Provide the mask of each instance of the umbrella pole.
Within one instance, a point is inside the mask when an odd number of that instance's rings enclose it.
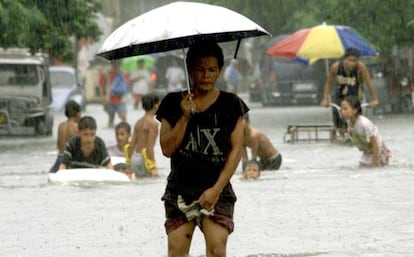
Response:
[[[241,39],[238,39],[237,42],[236,48],[234,56],[234,59],[237,59],[237,56],[241,41]]]
[[[188,74],[188,70],[186,62],[186,55],[184,47],[182,50],[183,51],[184,65],[185,75],[186,79],[187,87],[188,96],[190,101],[192,100],[190,84]],[[193,107],[191,107],[191,111],[190,109],[191,114],[195,114],[196,113],[196,109]]]
[[[329,99],[329,109],[330,109],[329,113],[329,117],[331,121],[333,126],[335,129],[335,137],[336,135],[336,126],[334,120],[334,111],[338,111],[340,115],[340,113],[339,109],[335,109],[333,105],[332,104],[332,98],[330,94]],[[329,63],[328,59],[325,59],[325,63],[326,75],[327,77],[329,74]]]
[[[186,79],[187,91],[189,95],[191,94],[191,90],[188,76],[188,69],[186,63],[186,55],[184,47],[182,50],[183,52],[184,67],[185,75]]]
[[[325,64],[326,74],[328,77],[329,71],[329,63],[328,59],[325,59]]]

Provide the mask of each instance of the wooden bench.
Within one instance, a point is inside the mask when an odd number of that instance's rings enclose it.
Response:
[[[284,135],[284,142],[297,143],[300,141],[313,141],[317,142],[319,141],[328,140],[331,142],[335,141],[336,130],[333,125],[289,125],[285,134]],[[306,133],[307,137],[302,137],[299,135]],[[328,137],[323,137],[324,134],[328,134]],[[327,133],[322,133],[326,131]]]

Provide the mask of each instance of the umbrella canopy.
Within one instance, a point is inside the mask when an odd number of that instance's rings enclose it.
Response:
[[[267,54],[271,56],[293,58],[307,59],[311,64],[319,59],[336,58],[342,57],[348,48],[355,48],[359,51],[361,56],[376,56],[377,52],[373,46],[367,41],[355,30],[346,26],[337,26],[323,24],[315,27],[303,29],[296,32],[268,49]]]
[[[121,68],[123,71],[131,73],[132,72],[138,69],[138,68],[137,64],[138,60],[144,60],[145,66],[146,69],[150,69],[154,67],[155,61],[156,59],[153,57],[149,55],[144,55],[140,56],[135,56],[122,59]]]
[[[244,38],[265,35],[270,35],[267,31],[246,17],[238,13],[223,7],[201,3],[185,2],[174,2],[149,11],[125,23],[115,30],[104,42],[97,55],[109,60],[158,52],[163,52],[178,49],[183,49],[188,47],[198,40],[213,40],[216,42],[224,42],[243,39]]]

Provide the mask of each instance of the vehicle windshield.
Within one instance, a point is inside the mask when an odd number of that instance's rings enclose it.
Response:
[[[289,60],[276,60],[274,63],[274,70],[276,74],[278,81],[314,81],[319,76],[318,71],[315,66],[307,66],[298,62]]]
[[[33,86],[39,84],[39,78],[37,72],[36,65],[18,64],[0,64],[0,86],[13,86],[17,85],[22,86],[22,85],[27,86]]]
[[[76,84],[75,79],[72,74],[67,72],[61,71],[50,71],[50,77],[52,88],[69,88]]]

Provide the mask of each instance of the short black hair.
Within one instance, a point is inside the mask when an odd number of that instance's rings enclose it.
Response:
[[[204,57],[209,57],[211,56],[216,58],[220,69],[223,67],[224,63],[224,59],[223,52],[221,48],[216,42],[210,40],[206,40],[204,41],[198,41],[193,44],[189,48],[186,59],[186,63],[187,67],[193,67],[196,59]]]
[[[122,129],[122,128],[126,130],[129,133],[131,133],[131,127],[129,123],[125,121],[123,121],[119,123],[115,126],[115,131],[119,130],[117,129]]]
[[[81,130],[89,129],[94,130],[98,129],[97,128],[97,125],[95,119],[93,117],[89,116],[83,116],[79,121],[78,125],[78,129]]]
[[[76,116],[77,114],[81,112],[81,108],[79,104],[75,101],[73,100],[69,100],[65,105],[65,113],[66,117],[71,118]]]
[[[359,58],[360,56],[360,54],[359,50],[358,50],[355,48],[350,47],[352,48],[347,48],[344,55],[344,58],[351,56],[355,56],[353,57]]]
[[[148,111],[152,109],[156,104],[160,102],[160,98],[157,94],[151,93],[147,93],[149,94],[144,95],[142,99],[142,106],[145,111]]]

